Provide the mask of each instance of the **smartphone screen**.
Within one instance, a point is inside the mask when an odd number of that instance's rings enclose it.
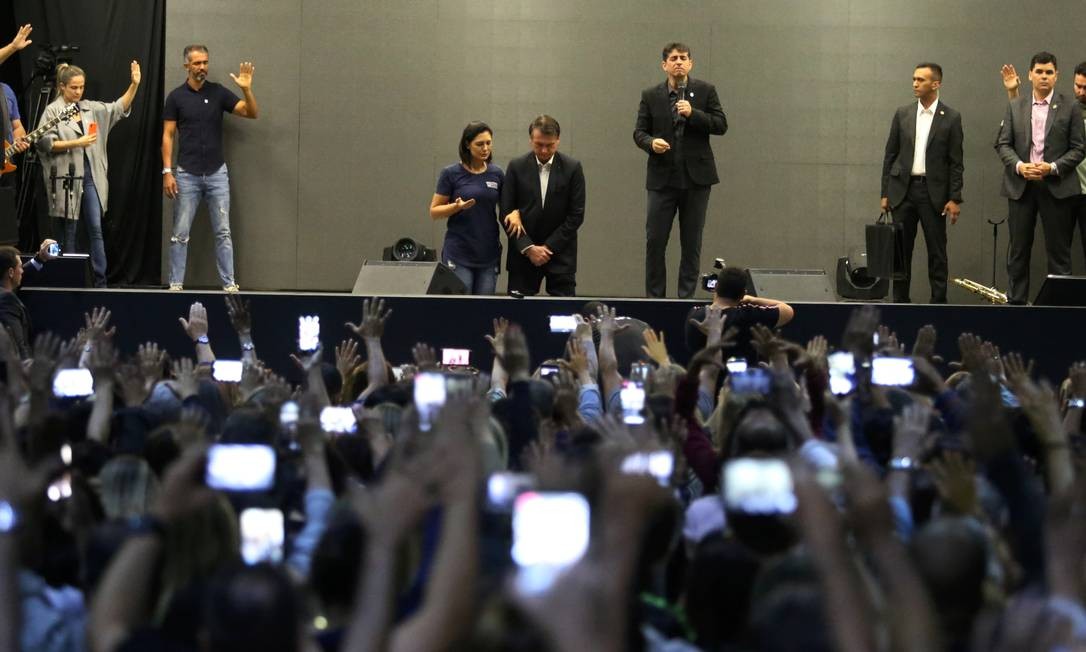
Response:
[[[320,325],[319,316],[300,316],[298,322],[298,347],[300,351],[306,352],[315,351],[319,346]]]
[[[320,421],[321,427],[325,432],[342,434],[353,433],[357,431],[357,421],[353,411],[350,407],[329,406],[322,409],[320,416]]]
[[[500,511],[511,511],[516,499],[520,494],[530,490],[535,486],[535,479],[533,475],[525,473],[503,472],[495,472],[490,475],[487,482],[487,503],[490,508]]]
[[[553,333],[569,333],[575,331],[577,324],[574,315],[551,315],[549,318],[550,331]]]
[[[420,428],[425,431],[430,429],[435,415],[445,403],[447,391],[445,377],[441,374],[429,372],[416,374],[414,378],[414,398],[416,409],[419,414]]]
[[[560,369],[557,365],[545,364],[540,366],[540,377],[545,378],[558,375]]]
[[[445,366],[468,366],[470,363],[470,349],[442,348],[442,364]]]
[[[83,397],[93,394],[93,378],[89,369],[61,369],[56,374],[53,381],[53,392],[56,397]]]
[[[908,358],[890,357],[875,357],[872,361],[872,383],[885,386],[906,386],[914,383],[915,373],[912,360]]]
[[[747,371],[748,367],[748,363],[746,359],[737,357],[730,357],[726,362],[726,370],[731,374]]]
[[[299,416],[299,407],[296,401],[285,401],[280,408],[280,425],[288,429],[296,426]]]
[[[854,357],[852,353],[842,351],[830,354],[827,358],[829,367],[830,389],[834,395],[845,395],[853,391],[855,371]]]
[[[228,444],[215,444],[208,449],[208,459],[206,471],[206,483],[210,488],[231,491],[257,491],[269,489],[274,483],[276,465],[276,454],[270,446],[262,445]]]
[[[49,485],[46,491],[46,495],[49,500],[53,502],[57,502],[72,497],[71,475],[65,472],[61,477]]]
[[[645,362],[633,362],[630,366],[630,381],[643,387],[648,381],[652,371],[652,365]]]
[[[216,381],[223,382],[240,382],[243,368],[241,360],[214,360],[212,368],[212,376]]]
[[[519,590],[529,594],[539,593],[548,589],[561,571],[580,560],[587,550],[590,539],[590,509],[586,498],[578,493],[529,491],[521,494],[515,499],[512,519],[513,533],[512,558],[518,566],[516,585]]]
[[[48,254],[52,256],[59,256],[61,252],[60,245],[56,243],[51,243],[48,248]]]
[[[755,367],[742,371],[729,374],[729,380],[732,390],[738,394],[743,394],[764,395],[768,394],[771,388],[771,377],[769,373],[765,368]]]
[[[771,459],[739,458],[728,462],[725,467],[724,480],[724,497],[726,509],[752,514],[767,514],[790,513],[796,510],[797,505],[790,468],[783,460]]]
[[[241,555],[246,564],[255,564],[264,562],[277,563],[283,560],[284,528],[284,519],[282,511],[275,509],[246,508],[242,511],[239,518],[239,525],[241,541]]]
[[[669,486],[674,468],[674,457],[670,451],[660,450],[656,451],[632,453],[623,460],[621,467],[623,473],[638,475],[650,475],[665,487]]]
[[[623,413],[623,419],[626,424],[643,424],[645,420],[643,413],[645,402],[645,392],[644,388],[632,382],[625,382],[620,392],[620,397]]]

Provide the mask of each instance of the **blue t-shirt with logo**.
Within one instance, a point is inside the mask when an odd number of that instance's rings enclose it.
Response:
[[[486,267],[499,264],[501,253],[497,209],[504,172],[498,165],[490,163],[484,172],[477,174],[469,172],[460,162],[444,167],[439,177],[435,192],[448,198],[453,203],[458,197],[464,200],[475,199],[475,205],[448,218],[442,256],[444,261],[472,267]]]

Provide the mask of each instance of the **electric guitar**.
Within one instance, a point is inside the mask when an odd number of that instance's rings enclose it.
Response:
[[[48,131],[60,122],[70,118],[80,111],[77,104],[72,104],[56,116],[40,126],[32,132],[28,134],[23,138],[31,145],[35,143]],[[12,157],[19,153],[14,144],[10,144],[5,140],[3,143],[4,156],[2,169],[0,169],[0,176],[15,171],[16,167],[11,161]]]

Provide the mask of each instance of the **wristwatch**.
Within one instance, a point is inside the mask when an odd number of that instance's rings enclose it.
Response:
[[[172,173],[172,168],[168,167],[164,167],[161,172],[162,175],[168,174]]]
[[[200,344],[209,344],[209,339],[207,335],[200,335],[195,341]]]

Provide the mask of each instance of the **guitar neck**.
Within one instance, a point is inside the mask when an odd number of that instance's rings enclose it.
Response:
[[[30,145],[34,144],[48,131],[62,121],[74,115],[75,111],[67,110],[65,112],[51,119],[33,131],[24,136],[24,140]],[[18,153],[13,143],[5,149],[5,158],[9,159]]]

